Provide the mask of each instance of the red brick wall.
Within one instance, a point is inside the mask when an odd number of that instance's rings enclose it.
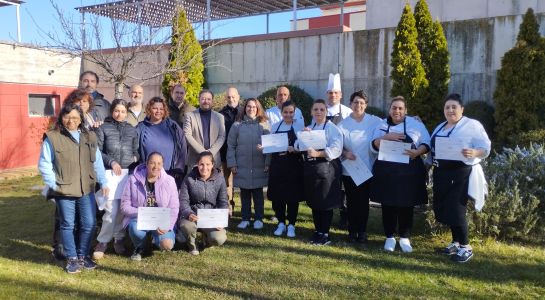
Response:
[[[54,118],[42,117],[29,117],[28,110],[28,94],[60,95],[55,102],[55,113],[58,114],[62,101],[67,94],[71,92],[74,88],[68,87],[46,86],[42,85],[22,84],[0,83],[0,170],[36,165],[39,157],[39,152],[41,144],[41,138],[49,122],[54,122]]]

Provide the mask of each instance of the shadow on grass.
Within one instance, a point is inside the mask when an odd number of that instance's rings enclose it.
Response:
[[[67,296],[74,297],[79,297],[87,299],[109,299],[113,300],[118,299],[149,299],[146,297],[140,297],[133,295],[129,296],[120,294],[108,294],[100,293],[78,289],[77,287],[71,288],[65,285],[55,284],[45,284],[32,281],[17,279],[11,280],[0,278],[0,286],[16,286],[25,291],[26,297],[33,291],[40,295],[40,298],[44,298],[49,293],[53,295],[52,298],[57,298],[61,295],[65,297]]]
[[[545,271],[545,265],[518,263],[510,263],[506,261],[502,263],[482,257],[474,259],[470,263],[463,265],[457,264],[449,261],[448,257],[437,254],[433,251],[421,252],[414,252],[410,254],[394,253],[388,253],[378,250],[373,250],[362,253],[342,253],[334,251],[331,246],[320,247],[316,246],[293,246],[265,243],[256,244],[248,242],[230,240],[228,246],[243,249],[250,248],[266,250],[272,248],[288,253],[305,256],[311,255],[336,260],[340,262],[347,261],[362,267],[390,270],[417,272],[422,274],[443,276],[447,275],[461,279],[471,279],[484,282],[499,283],[518,281],[542,285],[544,280],[542,275]]]

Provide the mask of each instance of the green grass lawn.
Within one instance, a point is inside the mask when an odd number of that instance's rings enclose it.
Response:
[[[271,235],[275,227],[270,221],[260,233],[250,229],[242,232],[234,228],[240,220],[239,205],[232,221],[227,243],[223,246],[205,250],[198,256],[194,257],[181,250],[168,253],[156,252],[139,263],[110,253],[101,261],[98,269],[74,275],[65,274],[62,266],[51,259],[50,252],[54,207],[30,187],[41,184],[40,178],[28,178],[15,181],[0,181],[0,299],[59,299],[90,298],[113,299],[175,299],[260,298],[264,299],[295,298],[336,298],[343,299],[366,298],[461,298],[545,298],[545,251],[542,246],[509,244],[490,240],[471,240],[476,256],[466,264],[455,264],[434,251],[449,241],[449,235],[433,237],[423,233],[422,217],[418,216],[412,241],[415,251],[409,254],[381,252],[383,241],[379,209],[372,209],[369,228],[370,246],[366,249],[343,242],[347,232],[334,230],[332,236],[334,242],[331,246],[319,247],[311,246],[308,242],[313,228],[309,209],[302,204],[296,239],[280,238]],[[270,203],[267,203],[267,215],[271,216]]]

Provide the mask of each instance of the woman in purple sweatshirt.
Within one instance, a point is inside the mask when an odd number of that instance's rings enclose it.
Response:
[[[129,235],[135,248],[134,252],[130,259],[138,261],[141,259],[147,233],[152,234],[154,244],[162,250],[170,250],[174,247],[175,235],[173,230],[178,216],[179,208],[178,192],[174,178],[166,173],[163,167],[163,156],[157,152],[153,152],[148,156],[146,164],[142,164],[136,167],[132,176],[130,176],[121,198],[121,211],[124,216],[123,226],[128,228]],[[166,228],[158,228],[155,230],[137,230],[138,207],[166,207],[170,208],[170,225]]]

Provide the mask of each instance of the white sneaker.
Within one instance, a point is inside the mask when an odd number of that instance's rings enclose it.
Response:
[[[255,222],[254,220],[253,227],[254,229],[259,230],[263,228],[263,222],[260,220],[256,220]]]
[[[188,253],[193,256],[197,256],[201,253],[199,251],[195,249],[196,250],[192,250]]]
[[[288,224],[287,231],[287,237],[292,238],[294,238],[296,236],[295,231],[295,226],[290,224],[289,226]]]
[[[386,251],[393,252],[395,248],[396,244],[396,239],[394,238],[386,238],[384,246],[384,250]]]
[[[400,238],[399,243],[400,247],[402,251],[402,252],[409,253],[413,251],[413,249],[408,238]]]
[[[246,229],[249,225],[250,224],[249,221],[243,221],[239,223],[237,227],[237,228],[242,229]]]
[[[276,236],[280,236],[286,231],[286,227],[285,223],[278,223],[278,227],[277,228],[274,232],[273,234]],[[255,222],[254,225],[255,227]]]

